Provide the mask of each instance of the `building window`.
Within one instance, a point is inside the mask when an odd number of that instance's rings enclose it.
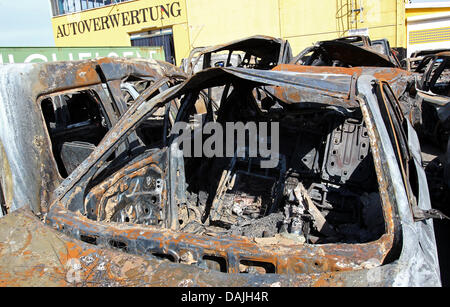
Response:
[[[117,3],[130,1],[132,0],[51,0],[53,15],[55,16],[78,12],[85,10],[96,8]]]
[[[173,37],[173,33],[171,28],[167,28],[165,29],[160,29],[134,35],[131,38],[131,45],[134,46],[144,47],[147,46],[158,46],[163,47],[165,55],[165,61],[174,64],[175,62],[175,54]]]

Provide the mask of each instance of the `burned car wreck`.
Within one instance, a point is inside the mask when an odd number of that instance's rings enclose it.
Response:
[[[425,143],[431,143],[442,153],[438,156],[432,162],[427,165],[426,170],[430,188],[434,196],[433,202],[442,207],[443,210],[448,212],[448,198],[450,195],[450,52],[446,51],[433,54],[431,51],[425,53],[414,72],[416,80],[416,100],[422,107],[422,122],[418,130],[420,139]]]
[[[305,49],[292,59],[291,64],[314,66],[327,66],[350,67],[366,66],[373,67],[400,67],[400,63],[391,49],[389,43],[386,39],[377,40],[372,42],[367,36],[350,36],[327,41],[321,41],[312,46]]]
[[[299,53],[290,63],[304,67],[323,67],[324,74],[332,67],[352,68],[355,72],[368,71],[376,77],[377,71],[373,69],[374,67],[387,68],[391,68],[391,73],[384,73],[383,78],[389,83],[400,103],[400,107],[403,113],[409,120],[415,129],[422,124],[422,100],[417,98],[416,80],[414,74],[401,68],[400,63],[390,47],[388,40],[382,39],[371,41],[369,37],[365,36],[351,36],[325,41],[321,41]]]
[[[326,285],[440,285],[440,279],[426,179],[421,165],[420,148],[415,131],[404,116],[394,93],[384,79],[391,72],[379,68],[376,74],[342,68],[331,74],[312,69],[307,73],[296,73],[297,66],[286,65],[271,71],[240,68],[212,68],[199,72],[186,81],[154,96],[156,88],[147,88],[103,139],[90,156],[67,177],[55,191],[55,198],[44,217],[45,223],[69,236],[99,247],[107,247],[146,257],[156,256],[178,263],[191,265],[218,273],[245,273],[298,276],[300,284],[326,278]],[[228,123],[241,123],[247,130],[236,143],[234,129],[216,137],[214,145],[207,145],[216,155],[186,156],[186,147],[199,141],[203,149],[209,141],[197,137],[210,122],[224,127]],[[140,139],[134,143],[126,142],[155,111],[165,109],[163,132],[159,141],[150,142]],[[212,97],[202,97],[202,90],[225,86],[217,111],[212,108]],[[220,141],[232,139],[230,154],[224,154],[219,145]],[[172,105],[181,105],[175,119],[169,116]],[[253,152],[244,144],[259,143],[260,152]],[[176,128],[178,123],[185,123],[182,135]],[[271,162],[270,167],[262,167],[264,162]],[[117,155],[115,150],[122,147],[123,151]],[[264,123],[271,128],[264,131]]]
[[[194,48],[187,59],[183,59],[182,68],[187,74],[191,75],[203,69],[214,67],[235,67],[252,68],[266,70],[271,69],[280,64],[284,64],[289,63],[292,59],[292,51],[289,42],[285,40],[268,36],[256,35],[227,43],[214,46]]]
[[[185,79],[184,73],[172,65],[164,62],[156,61],[102,58],[104,59],[65,62],[6,65],[0,67],[0,188],[4,201],[1,202],[3,215],[25,206],[31,208],[35,214],[42,215],[53,198],[51,192],[91,153],[105,135],[119,120],[143,88],[154,86],[162,91]],[[153,126],[162,130],[157,118],[153,118]],[[137,136],[131,135],[129,141],[135,141]]]

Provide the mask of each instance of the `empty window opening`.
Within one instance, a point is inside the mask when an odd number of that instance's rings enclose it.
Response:
[[[209,269],[212,270],[226,273],[227,271],[227,263],[225,258],[217,256],[209,255],[205,255],[202,259],[206,264]]]
[[[110,125],[107,117],[101,109],[100,102],[93,91],[87,90],[78,92],[59,95],[47,98],[42,100],[41,105],[42,111],[52,144],[53,153],[60,175],[65,178],[83,161],[89,156],[105,135],[108,130]]]
[[[256,261],[246,260],[241,260],[240,262],[239,269],[240,273],[249,273],[268,274],[272,274],[276,272],[275,267],[272,263]]]
[[[97,237],[93,236],[85,235],[80,235],[80,240],[82,241],[90,244],[97,245]]]
[[[174,257],[173,256],[169,254],[159,253],[152,253],[153,256],[159,259],[166,260],[168,260],[172,262],[176,262]]]
[[[111,247],[119,249],[126,252],[128,249],[127,244],[123,242],[115,240],[111,240],[110,239],[109,244]]]

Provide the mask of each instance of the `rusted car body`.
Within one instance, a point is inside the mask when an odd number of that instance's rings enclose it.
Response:
[[[266,36],[257,35],[223,44],[207,47],[196,48],[192,50],[188,58],[183,60],[182,68],[187,74],[191,75],[203,69],[211,67],[227,67],[231,66],[238,67],[262,69],[271,69],[279,64],[285,64],[290,62],[292,58],[292,51],[289,42],[283,39]]]
[[[52,192],[94,149],[109,129],[115,125],[128,108],[121,85],[142,81],[159,84],[163,90],[167,88],[169,83],[179,77],[183,81],[183,73],[170,64],[157,61],[105,59],[71,62],[2,65],[0,69],[0,190],[2,190],[2,210],[4,214],[25,206],[32,209],[34,213],[39,215],[45,213],[52,198]],[[129,142],[135,141],[136,136],[130,136]]]
[[[428,219],[431,207],[425,175],[421,166],[420,145],[412,125],[404,116],[400,105],[387,81],[397,76],[392,69],[363,70],[343,68],[328,69],[325,74],[320,67],[301,72],[298,66],[285,65],[272,71],[240,68],[212,68],[199,72],[186,81],[154,96],[155,88],[147,88],[127,112],[107,134],[93,152],[55,191],[55,199],[45,215],[45,223],[63,234],[90,244],[95,249],[110,248],[145,257],[155,256],[173,261],[173,267],[185,272],[207,272],[221,281],[221,285],[267,285],[267,281],[284,285],[367,285],[376,286],[399,285],[441,285],[432,220]],[[134,147],[126,142],[148,116],[163,107],[166,111],[165,122],[168,128],[175,123],[185,121],[195,124],[191,119],[202,109],[208,121],[227,122],[280,122],[280,162],[270,170],[261,170],[246,156],[199,158],[185,157],[179,147],[177,135],[166,134],[160,143]],[[208,99],[202,99],[200,93],[205,89],[226,86],[216,117]],[[167,114],[173,104],[181,106],[173,123]],[[126,155],[114,157],[114,151],[124,145],[128,148]],[[243,204],[238,214],[233,205],[237,203]],[[204,108],[196,108],[199,103],[205,104]]]
[[[350,67],[366,66],[387,67],[400,67],[400,63],[392,51],[387,40],[383,40],[371,41],[367,36],[352,36],[326,41],[321,41],[312,46],[305,49],[292,59],[291,64],[314,66],[327,66]]]
[[[388,82],[395,95],[400,103],[400,107],[403,113],[409,120],[414,127],[420,124],[422,120],[422,108],[420,102],[420,100],[416,99],[416,91],[410,89],[414,89],[414,75],[411,73],[399,68],[357,67],[348,68],[342,67],[312,66],[302,65],[298,65],[295,67],[290,67],[291,70],[301,73],[319,73],[324,74],[332,72],[335,73],[349,75],[359,75],[366,73],[373,75],[374,77],[382,79]],[[274,69],[277,70],[284,66],[281,65]]]

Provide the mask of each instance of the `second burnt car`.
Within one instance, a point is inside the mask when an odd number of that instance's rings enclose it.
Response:
[[[238,68],[212,68],[199,72],[186,81],[152,97],[152,91],[145,90],[133,106],[107,134],[91,155],[55,190],[55,200],[45,216],[45,222],[56,230],[90,244],[117,249],[133,254],[165,258],[179,265],[189,265],[220,272],[215,274],[246,273],[298,276],[305,282],[325,278],[329,285],[440,285],[440,277],[427,183],[421,164],[420,148],[415,131],[403,114],[393,91],[383,76],[389,76],[391,72],[378,68],[376,73],[341,68],[324,73],[320,71],[296,72],[297,66],[286,65],[273,71]],[[171,104],[181,105],[175,121],[171,121],[167,111],[164,120],[167,133],[156,143],[126,144],[128,136],[138,130],[146,118],[162,107],[169,111]],[[197,138],[210,123],[223,127],[230,123],[240,123],[249,130],[243,134],[245,142],[236,141],[234,129],[215,136],[214,142]],[[210,100],[202,98],[202,89],[225,87],[217,114],[213,111]],[[185,154],[186,145],[199,140],[202,148],[211,148],[217,154],[193,156]],[[252,154],[246,145],[253,141],[264,146]],[[220,150],[220,141],[232,139],[232,147],[227,146],[227,154]],[[182,149],[180,145],[180,132],[173,128],[179,123],[184,123]],[[121,145],[128,148],[122,156],[112,156]],[[265,131],[261,126],[264,122],[272,128]],[[262,167],[262,162],[272,162],[270,167]],[[221,275],[225,283],[233,278]]]
[[[264,70],[269,70],[280,64],[288,64],[292,59],[292,51],[289,42],[285,40],[268,36],[256,35],[222,44],[208,47],[202,47],[193,49],[187,59],[183,59],[182,69],[187,73],[191,75],[203,69],[214,67],[237,67],[252,68]]]
[[[264,70],[270,70],[280,64],[285,64],[290,62],[292,58],[292,52],[291,47],[288,41],[283,39],[260,35],[256,35],[230,42],[213,46],[194,48],[190,53],[189,57],[183,60],[181,67],[184,72],[191,76],[201,70],[213,67],[237,67]],[[219,104],[226,86],[203,89],[203,94],[208,96],[212,103],[212,107],[215,111],[219,108]]]
[[[327,66],[350,67],[366,66],[375,67],[400,67],[400,63],[390,47],[389,42],[385,39],[371,41],[369,37],[365,36],[350,36],[331,40],[317,42],[314,46],[308,47],[302,51],[292,59],[291,64],[314,66]]]

